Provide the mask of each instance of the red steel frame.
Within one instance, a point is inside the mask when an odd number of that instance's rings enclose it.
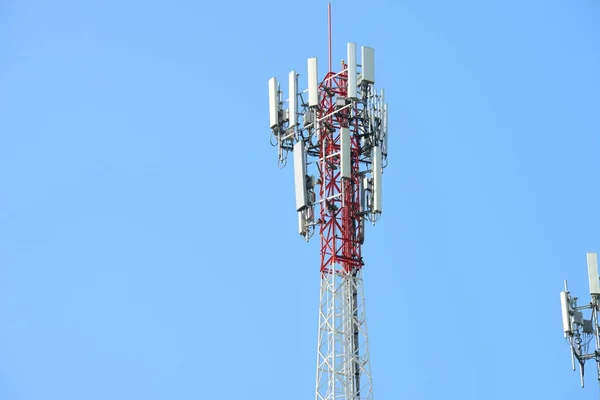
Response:
[[[360,148],[358,118],[349,119],[350,113],[349,107],[333,115],[336,108],[336,98],[345,98],[347,94],[347,66],[343,65],[340,75],[330,71],[320,85],[321,99],[318,118],[329,117],[321,121],[319,128],[320,140],[319,139],[320,157],[318,167],[320,178],[320,193],[321,205],[320,210],[321,274],[349,272],[355,272],[362,267],[360,220],[360,183],[359,164]],[[351,178],[341,178],[340,163],[340,131],[342,127],[350,129],[351,147]]]

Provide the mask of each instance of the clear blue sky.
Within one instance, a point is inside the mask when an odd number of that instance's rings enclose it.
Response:
[[[285,80],[290,69],[305,73],[307,57],[320,56],[321,75],[325,73],[327,49],[326,1],[281,2],[15,1],[0,2],[0,398],[9,400],[312,399],[314,392],[319,274],[318,241],[304,243],[296,232],[292,169],[277,170],[275,150],[269,145],[267,81],[273,75]],[[377,48],[377,86],[385,88],[390,107],[390,163],[384,174],[384,214],[380,223],[367,231],[364,273],[376,399],[594,399],[599,393],[589,364],[588,388],[582,391],[570,366],[568,348],[562,337],[558,294],[566,277],[576,295],[587,297],[585,251],[600,251],[600,7],[596,1],[333,1],[334,66],[344,55],[347,40]]]

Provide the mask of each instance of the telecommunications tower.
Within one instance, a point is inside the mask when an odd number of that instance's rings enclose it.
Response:
[[[318,229],[320,240],[320,273],[321,277],[315,400],[360,400],[373,398],[362,275],[363,261],[361,249],[364,239],[366,219],[374,224],[382,213],[382,173],[387,161],[387,105],[384,100],[384,91],[375,91],[375,50],[369,47],[360,47],[360,63],[357,63],[357,47],[355,43],[347,43],[347,61],[342,61],[339,73],[331,68],[331,10],[329,5],[329,69],[321,81],[318,76],[317,58],[308,58],[307,90],[298,91],[298,74],[294,71],[289,72],[287,100],[276,78],[269,79],[269,103],[272,144],[277,148],[279,166],[286,166],[289,152],[293,154],[295,189],[295,205],[298,216],[298,231],[307,242]]]
[[[600,328],[598,318],[598,313],[600,310],[600,281],[598,273],[597,253],[587,253],[587,261],[590,293],[591,301],[587,304],[578,306],[578,298],[571,295],[568,289],[566,279],[564,282],[564,291],[560,292],[561,311],[564,337],[568,340],[571,354],[571,364],[574,372],[576,368],[575,360],[579,365],[581,387],[584,387],[584,372],[585,362],[589,360],[594,360],[596,365],[596,379],[600,382]],[[585,318],[584,311],[588,314],[590,318]]]

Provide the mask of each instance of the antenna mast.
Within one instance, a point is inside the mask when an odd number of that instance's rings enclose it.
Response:
[[[293,152],[296,210],[298,217],[298,232],[307,242],[318,229],[320,241],[320,299],[315,400],[360,400],[373,398],[362,273],[364,264],[362,253],[366,221],[377,222],[382,214],[382,172],[387,163],[387,105],[384,100],[384,91],[375,91],[375,50],[369,47],[361,46],[361,61],[357,64],[356,43],[347,43],[347,62],[342,61],[340,72],[331,71],[331,4],[328,8],[329,48],[329,70],[323,79],[319,82],[317,58],[308,58],[307,90],[298,91],[298,75],[294,70],[289,73],[287,101],[283,99],[283,93],[275,77],[269,80],[269,104],[272,145],[277,148],[279,165],[285,165],[289,152]]]
[[[329,71],[332,71],[332,36],[331,15],[331,3],[328,3],[328,47]]]

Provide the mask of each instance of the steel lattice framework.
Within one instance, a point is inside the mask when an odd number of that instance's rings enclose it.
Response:
[[[320,188],[320,229],[321,251],[321,280],[317,364],[316,399],[372,399],[372,382],[370,369],[363,289],[361,274],[363,262],[361,254],[362,220],[360,201],[361,176],[360,171],[360,118],[349,118],[354,115],[360,115],[359,103],[336,113],[336,98],[347,98],[347,67],[339,74],[329,73],[319,87],[321,101],[318,112],[320,157],[317,164],[321,183]],[[350,130],[350,142],[351,178],[342,179],[340,170],[341,138],[340,132],[342,127]]]
[[[288,153],[293,150],[296,188],[296,205],[299,221],[299,232],[308,241],[318,226],[321,248],[321,274],[316,383],[315,400],[345,399],[350,400],[373,399],[373,394],[362,273],[363,264],[362,247],[366,219],[374,223],[381,216],[381,175],[387,159],[387,110],[382,91],[378,94],[374,91],[374,49],[362,47],[362,65],[356,64],[355,44],[348,43],[348,63],[342,62],[340,73],[329,71],[321,82],[317,82],[317,59],[309,59],[308,90],[298,94],[296,73],[292,70],[289,81],[290,93],[286,103],[282,98],[282,92],[274,77],[269,83],[271,128],[280,163],[285,165]],[[319,207],[317,220],[313,209]],[[309,170],[316,172],[316,177],[309,175]]]

